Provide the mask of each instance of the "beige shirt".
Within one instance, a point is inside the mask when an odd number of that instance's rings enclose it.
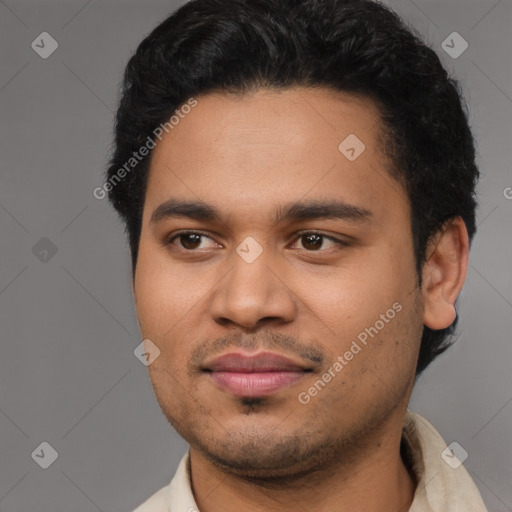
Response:
[[[418,485],[409,512],[488,512],[473,481],[463,465],[458,465],[459,461],[451,456],[447,458],[450,464],[440,455],[448,448],[440,435],[430,423],[419,415],[408,411],[405,418],[402,438],[412,469],[417,477]],[[182,459],[170,484],[162,488],[133,512],[200,512],[195,502],[191,487],[188,470],[188,452]]]

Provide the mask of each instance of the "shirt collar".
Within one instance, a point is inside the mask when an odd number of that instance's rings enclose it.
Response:
[[[447,452],[452,455],[440,434],[426,419],[415,413],[408,411],[405,418],[402,438],[409,447],[412,456],[413,470],[417,477],[418,482],[413,502],[408,512],[487,512],[478,489],[464,466],[454,457],[450,457],[452,465],[448,464],[442,454]]]
[[[441,454],[446,450],[447,446],[438,432],[428,421],[418,414],[408,411],[405,417],[402,435],[403,451],[416,478],[417,486],[410,512],[487,512],[478,490],[470,476],[462,464],[455,468],[446,463]],[[175,475],[168,488],[168,496],[169,512],[199,512],[191,487],[189,453],[187,452],[180,462]]]

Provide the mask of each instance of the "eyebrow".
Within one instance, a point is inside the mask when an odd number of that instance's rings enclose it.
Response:
[[[221,219],[221,214],[219,210],[213,206],[201,202],[177,200],[178,199],[169,199],[158,206],[153,212],[151,216],[150,223],[155,223],[165,219],[176,217],[185,217],[202,221],[212,221]]]
[[[340,200],[321,201],[315,200],[291,203],[277,208],[277,212],[273,219],[275,223],[279,223],[287,221],[295,221],[319,219],[323,218],[328,219],[340,219],[355,222],[367,221],[373,216],[372,212],[365,208],[344,202]]]
[[[374,214],[368,209],[339,200],[322,201],[316,200],[300,201],[278,206],[272,220],[276,224],[287,222],[320,219],[340,219],[355,222],[369,221]],[[222,222],[223,216],[218,208],[203,202],[179,200],[171,198],[159,205],[152,213],[150,223],[156,223],[162,220],[177,217],[184,217],[200,221],[215,221]]]

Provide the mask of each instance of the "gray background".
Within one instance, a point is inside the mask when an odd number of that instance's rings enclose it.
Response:
[[[169,481],[187,446],[168,425],[154,398],[145,366],[132,354],[141,341],[131,298],[130,264],[122,227],[106,202],[95,199],[91,191],[101,184],[112,132],[112,120],[118,96],[118,86],[126,61],[146,33],[178,6],[180,2],[93,0],[48,1],[0,0],[0,104],[1,136],[0,238],[1,248],[0,289],[1,354],[0,366],[0,512],[130,511]],[[512,510],[512,386],[510,330],[512,326],[511,220],[512,202],[503,192],[512,185],[511,161],[512,69],[512,0],[455,1],[401,0],[388,2],[413,25],[438,52],[449,71],[462,81],[478,146],[482,177],[479,187],[478,233],[472,248],[469,276],[458,306],[461,318],[459,342],[433,365],[418,382],[410,407],[430,420],[448,442],[457,441],[470,453],[466,463],[491,512]],[[457,59],[450,58],[441,48],[442,41],[455,30],[469,42],[469,49]],[[58,50],[44,61],[31,47],[31,42],[45,30],[59,42]],[[58,452],[58,459],[47,469],[40,468],[30,455],[45,440]],[[51,240],[58,252],[45,256],[33,248],[43,236]]]

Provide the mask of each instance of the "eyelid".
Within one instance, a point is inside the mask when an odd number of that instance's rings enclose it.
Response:
[[[165,246],[172,245],[175,239],[179,238],[182,235],[190,235],[195,234],[200,235],[203,237],[208,238],[216,243],[217,245],[223,245],[216,241],[207,233],[203,231],[195,229],[190,229],[188,230],[181,230],[174,232],[170,234],[165,237],[162,243]],[[187,252],[200,252],[196,250],[193,250],[181,249]]]
[[[349,242],[343,240],[332,235],[329,235],[323,232],[312,229],[309,230],[304,230],[294,233],[292,241],[295,241],[299,239],[303,236],[313,234],[320,236],[337,244],[343,247],[349,247]],[[303,250],[309,253],[319,253],[326,252],[330,249],[319,250],[315,251],[308,251],[304,249]]]
[[[167,236],[165,238],[161,244],[165,246],[174,245],[174,241],[182,235],[193,234],[207,238],[213,241],[218,245],[222,245],[211,237],[209,234],[201,230],[193,229],[185,230],[187,229],[174,232]],[[295,232],[291,242],[297,242],[302,236],[315,234],[335,243],[337,245],[343,247],[347,247],[351,244],[334,236],[312,229]],[[304,249],[297,249],[303,252],[314,254],[326,253],[335,248],[334,247],[329,249],[310,250]],[[176,247],[177,250],[188,253],[199,253],[204,252],[205,249],[202,250],[198,249],[188,249]]]

